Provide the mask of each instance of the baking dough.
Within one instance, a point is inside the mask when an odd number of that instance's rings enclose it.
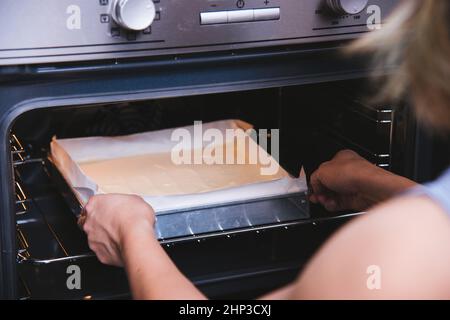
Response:
[[[144,196],[161,196],[178,195],[202,193],[246,185],[254,183],[277,180],[290,176],[280,167],[275,175],[261,175],[261,164],[249,164],[247,154],[245,164],[236,164],[230,165],[215,164],[211,165],[201,164],[177,165],[173,163],[170,153],[160,153],[126,157],[100,161],[80,163],[79,165],[84,174],[97,183],[99,193],[107,193],[134,194]],[[234,158],[237,159],[236,149]]]

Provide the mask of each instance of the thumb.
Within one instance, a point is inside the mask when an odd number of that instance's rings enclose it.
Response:
[[[320,175],[319,171],[315,171],[311,176],[310,181],[311,188],[313,192],[313,194],[318,195],[324,193],[325,189],[326,189],[322,183],[320,179]]]

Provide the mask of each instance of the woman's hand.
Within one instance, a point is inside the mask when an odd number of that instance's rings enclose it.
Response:
[[[339,211],[348,210],[363,211],[378,203],[388,199],[396,194],[416,185],[413,181],[407,179],[393,174],[372,164],[354,152],[349,150],[345,150],[338,153],[331,161],[323,163],[311,176],[311,185],[313,192],[310,198],[311,202],[321,204],[329,211]]]
[[[153,209],[139,196],[127,195],[98,195],[91,198],[85,207],[85,211],[80,220],[83,230],[87,233],[89,246],[95,253],[100,261],[105,264],[116,266],[124,267],[123,249],[125,242],[132,237],[138,236],[141,234],[146,236],[151,235],[154,237],[154,228],[155,218]]]
[[[93,250],[102,263],[115,266],[125,267],[128,277],[131,290],[135,299],[204,299],[205,297],[176,267],[155,237],[154,230],[155,217],[153,209],[140,197],[127,195],[99,195],[91,198],[85,208],[85,214],[81,216],[79,222],[88,236],[89,247]]]

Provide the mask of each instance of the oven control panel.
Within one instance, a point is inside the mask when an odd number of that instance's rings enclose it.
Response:
[[[6,65],[108,59],[227,50],[338,40],[352,39],[363,33],[382,28],[383,23],[398,1],[390,0],[44,0],[1,0],[0,21],[0,65]]]

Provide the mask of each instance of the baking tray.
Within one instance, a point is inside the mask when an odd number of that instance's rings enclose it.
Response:
[[[307,192],[301,192],[272,197],[255,199],[245,201],[229,202],[222,204],[194,207],[184,210],[178,210],[161,213],[156,216],[156,230],[158,239],[163,243],[182,241],[246,231],[247,230],[257,230],[287,225],[310,218]],[[55,165],[48,159],[46,163],[51,177],[73,213],[77,218],[81,213],[83,206]]]

